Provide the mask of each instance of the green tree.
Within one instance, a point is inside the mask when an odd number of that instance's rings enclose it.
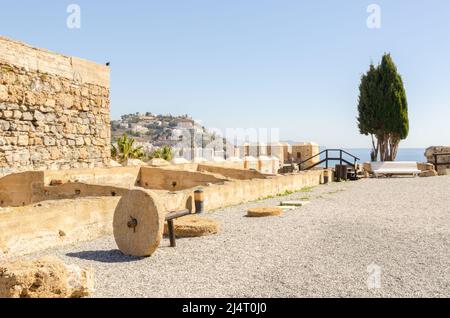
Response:
[[[111,158],[115,160],[116,160],[118,156],[118,152],[117,147],[113,144],[111,144]]]
[[[125,161],[129,159],[139,159],[143,158],[145,154],[144,153],[142,147],[142,146],[134,147],[135,139],[131,138],[126,134],[122,135],[124,136],[118,138],[117,143],[116,156],[121,162]]]
[[[163,146],[163,147],[156,150],[155,150],[151,156],[153,158],[158,158],[163,159],[167,161],[171,161],[173,157],[173,154],[171,148],[167,146]]]
[[[372,139],[372,160],[377,160],[379,154],[381,161],[392,161],[396,158],[400,141],[407,138],[409,131],[408,111],[406,94],[401,76],[398,74],[397,69],[390,55],[386,54],[382,57],[382,62],[376,67],[372,64],[367,73],[362,76],[360,86],[360,93],[358,103],[358,126],[361,134],[370,135]]]

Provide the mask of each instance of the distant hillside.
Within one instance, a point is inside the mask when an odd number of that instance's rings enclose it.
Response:
[[[164,145],[174,146],[184,141],[190,144],[190,131],[195,130],[195,142],[197,147],[213,142],[217,137],[187,115],[178,116],[168,115],[156,115],[149,112],[143,114],[139,113],[122,115],[120,120],[115,120],[111,121],[111,127],[112,143],[125,133],[134,138],[138,143],[147,144],[151,147],[160,147]]]

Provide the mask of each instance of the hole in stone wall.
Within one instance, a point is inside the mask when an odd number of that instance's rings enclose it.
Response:
[[[117,195],[115,191],[112,191],[111,194],[111,196],[115,197]]]
[[[75,194],[78,195],[82,194],[81,193],[81,190],[77,189],[76,191],[75,189]]]

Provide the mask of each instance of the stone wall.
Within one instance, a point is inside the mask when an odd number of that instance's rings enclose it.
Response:
[[[299,163],[304,160],[308,159],[318,154],[320,150],[318,144],[314,143],[299,143],[301,144],[296,144],[292,146],[292,158],[294,162]],[[303,169],[307,168],[319,162],[320,161],[320,157],[318,156],[311,159],[302,165]]]
[[[0,174],[22,171],[33,170],[59,169],[100,167],[108,164],[110,157],[109,89],[109,68],[77,58],[69,57],[31,47],[25,44],[0,37]]]
[[[448,154],[446,155],[442,155],[438,156],[438,161],[439,165],[437,170],[440,175],[444,175],[448,174],[448,170],[450,169],[450,164],[445,165],[446,163],[450,163],[450,146],[433,146],[426,149],[425,156],[427,159],[428,163],[435,164],[435,159],[434,154]]]

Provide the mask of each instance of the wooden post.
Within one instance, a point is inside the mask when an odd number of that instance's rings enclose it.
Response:
[[[172,247],[176,247],[176,241],[174,228],[173,219],[171,219],[167,221],[168,225],[168,231],[170,242],[170,246]]]

